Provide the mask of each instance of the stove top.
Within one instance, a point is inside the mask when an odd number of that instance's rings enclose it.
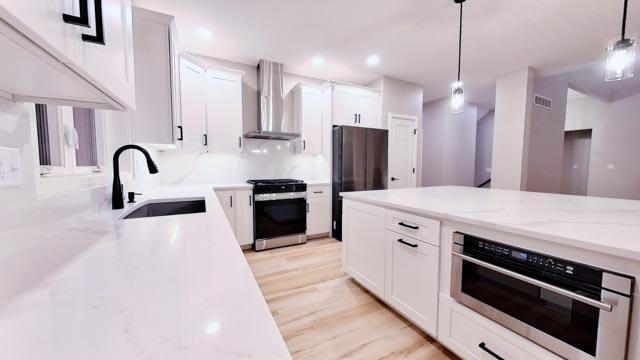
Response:
[[[254,195],[255,194],[286,193],[293,192],[306,192],[306,184],[302,180],[288,179],[267,179],[263,180],[248,180],[247,182],[254,185],[253,190]]]
[[[291,184],[302,184],[303,182],[302,180],[288,179],[265,179],[261,180],[248,180],[247,183],[255,185],[272,185]]]

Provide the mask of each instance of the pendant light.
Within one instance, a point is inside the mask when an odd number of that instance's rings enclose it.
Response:
[[[634,39],[628,38],[626,36],[626,22],[627,16],[628,0],[624,0],[623,16],[622,23],[622,35],[620,40],[616,41],[607,49],[606,74],[605,81],[616,81],[628,79],[634,76],[635,58],[636,45]]]
[[[462,41],[462,26],[463,4],[465,0],[453,0],[455,4],[460,4],[459,30],[458,45],[458,60],[457,81],[451,85],[451,113],[460,113],[464,111],[464,91],[463,84],[461,81],[461,63]]]

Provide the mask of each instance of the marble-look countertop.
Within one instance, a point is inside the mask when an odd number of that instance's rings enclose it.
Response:
[[[476,225],[492,229],[559,243],[598,252],[640,261],[640,201],[565,195],[464,187],[428,187],[421,188],[341,193],[344,198],[444,220],[448,220]]]
[[[207,213],[124,220],[118,218],[132,209],[113,211],[106,207],[95,217],[87,218],[63,233],[53,251],[67,255],[50,257],[62,259],[46,277],[34,283],[19,294],[0,304],[0,359],[112,360],[145,359],[290,359],[290,355],[277,326],[211,187],[184,188],[170,187],[145,192],[136,205],[159,199],[205,199]]]

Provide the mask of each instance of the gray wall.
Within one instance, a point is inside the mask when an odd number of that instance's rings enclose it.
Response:
[[[638,158],[640,151],[640,142],[637,137],[640,132],[640,122],[637,117],[640,112],[640,94],[632,96],[612,103],[607,103],[588,97],[568,100],[565,130],[592,129],[591,151],[588,190],[588,195],[594,196],[633,199],[640,200],[640,165]]]
[[[491,178],[492,155],[493,145],[494,112],[492,110],[478,120],[477,124],[476,137],[475,172],[475,177],[474,185],[477,186],[483,183]]]
[[[438,186],[447,185],[474,186],[475,176],[476,131],[478,110],[477,106],[467,103],[464,112],[459,114],[451,114],[449,98],[444,98],[424,104],[423,123],[422,186]]]
[[[524,190],[551,193],[561,193],[564,134],[564,126],[566,111],[568,82],[565,76],[555,76],[554,77],[534,78],[533,94],[529,94],[529,98],[536,94],[543,96],[552,100],[552,109],[546,109],[535,105],[531,106],[531,118],[528,129],[528,146],[526,154],[527,158],[526,162],[525,181],[526,185]]]

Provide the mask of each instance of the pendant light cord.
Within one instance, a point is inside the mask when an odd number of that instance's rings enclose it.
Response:
[[[624,9],[622,12],[622,40],[624,40],[627,34],[627,7],[629,4],[629,0],[624,0]]]
[[[459,30],[459,42],[458,69],[457,78],[458,82],[460,82],[461,74],[461,61],[462,41],[462,28],[463,8],[463,4],[461,1],[460,5],[460,9]],[[625,0],[625,5],[627,1],[628,0]],[[626,5],[625,7],[625,12],[626,10]]]

